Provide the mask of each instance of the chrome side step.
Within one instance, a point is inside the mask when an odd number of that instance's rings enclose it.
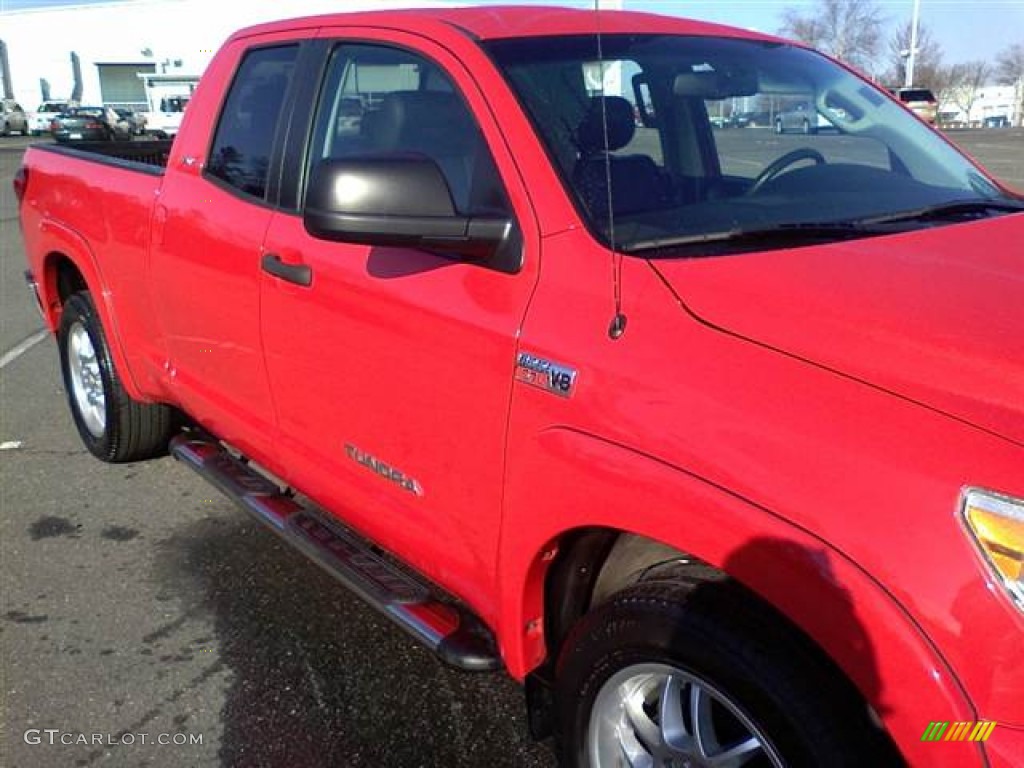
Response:
[[[478,618],[452,598],[439,594],[438,588],[398,567],[379,554],[370,543],[332,518],[304,506],[285,493],[272,481],[229,453],[213,439],[183,433],[171,441],[170,450],[172,455],[192,468],[287,541],[323,567],[346,586],[452,665],[470,671],[491,671],[502,666],[492,634]]]

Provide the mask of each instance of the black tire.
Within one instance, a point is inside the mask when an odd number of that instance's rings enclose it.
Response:
[[[565,640],[556,668],[557,727],[562,765],[571,768],[606,768],[589,760],[587,747],[591,715],[595,702],[606,717],[607,692],[599,699],[603,686],[614,678],[616,683],[633,670],[649,670],[651,665],[669,667],[682,677],[707,683],[707,690],[722,695],[757,729],[744,731],[770,746],[745,765],[754,766],[780,764],[790,768],[839,768],[897,766],[903,764],[887,735],[874,724],[861,696],[808,640],[733,582],[724,581],[696,584],[676,580],[641,583],[621,592],[583,617]],[[745,726],[720,704],[716,704],[722,734],[734,725]],[[779,762],[774,764],[766,752],[774,750]],[[654,763],[662,766],[665,755]]]
[[[167,405],[143,403],[131,399],[125,391],[113,363],[105,333],[88,290],[72,294],[65,303],[58,332],[58,345],[64,384],[70,408],[78,431],[87,449],[96,457],[106,462],[116,463],[142,460],[166,453],[175,420],[175,411]],[[102,401],[92,410],[80,401],[80,397],[88,398],[82,385],[75,386],[75,376],[81,381],[83,376],[74,373],[72,357],[83,341],[82,330],[91,346],[98,376],[91,376],[90,381],[98,379],[98,386],[102,393]],[[82,368],[80,357],[76,363]]]

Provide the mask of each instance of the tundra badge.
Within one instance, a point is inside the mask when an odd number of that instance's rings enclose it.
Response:
[[[418,481],[406,475],[401,471],[391,466],[351,444],[346,443],[344,447],[347,457],[373,472],[397,485],[407,491],[417,496],[423,496],[423,490]]]
[[[562,397],[567,398],[571,396],[574,388],[577,374],[576,370],[567,366],[524,352],[518,352],[515,378],[520,381],[546,390]]]

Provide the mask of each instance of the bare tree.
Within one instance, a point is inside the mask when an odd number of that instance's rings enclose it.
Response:
[[[781,34],[796,38],[830,54],[838,59],[867,71],[874,62],[882,40],[883,15],[873,0],[819,0],[813,9],[791,7],[784,10]]]
[[[1016,112],[1018,124],[1024,125],[1024,44],[1019,44],[1012,45],[1000,52],[996,59],[995,74],[1000,83],[1015,86],[1017,107]]]
[[[949,70],[949,83],[945,93],[949,100],[962,110],[968,123],[970,122],[970,112],[979,95],[980,89],[984,86],[990,75],[991,69],[988,62],[977,60],[954,65]]]
[[[931,88],[937,95],[942,75],[942,62],[943,54],[941,46],[935,39],[930,29],[923,24],[919,26],[917,52],[915,59],[913,86]],[[886,81],[894,86],[903,85],[906,63],[904,52],[909,51],[912,34],[911,23],[907,21],[888,42],[888,59],[890,68],[886,74]]]
[[[1013,84],[1024,78],[1024,44],[1017,43],[1010,46],[999,53],[996,60],[995,75],[1000,82],[1006,84]]]

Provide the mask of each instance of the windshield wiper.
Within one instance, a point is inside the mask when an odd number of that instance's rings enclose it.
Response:
[[[791,223],[759,228],[740,228],[659,238],[637,241],[622,247],[623,252],[638,253],[686,246],[723,243],[736,244],[783,241],[788,242],[799,242],[829,240],[840,240],[888,233],[883,230],[877,230],[858,221],[839,221],[822,223]]]
[[[790,223],[758,228],[740,228],[640,240],[621,247],[622,252],[639,253],[690,246],[712,244],[754,244],[762,242],[777,246],[779,242],[796,242],[840,240],[889,234],[894,230],[886,225],[917,221],[940,220],[946,217],[952,218],[974,213],[985,213],[989,211],[1014,212],[1024,211],[1024,201],[1008,200],[962,200],[896,213],[856,219],[822,222]]]
[[[957,217],[975,213],[984,214],[991,211],[1010,212],[1024,211],[1024,201],[1007,200],[994,200],[974,199],[972,200],[960,200],[929,206],[907,211],[864,218],[857,221],[858,224],[870,226],[895,223],[918,221],[939,220],[949,217]]]

